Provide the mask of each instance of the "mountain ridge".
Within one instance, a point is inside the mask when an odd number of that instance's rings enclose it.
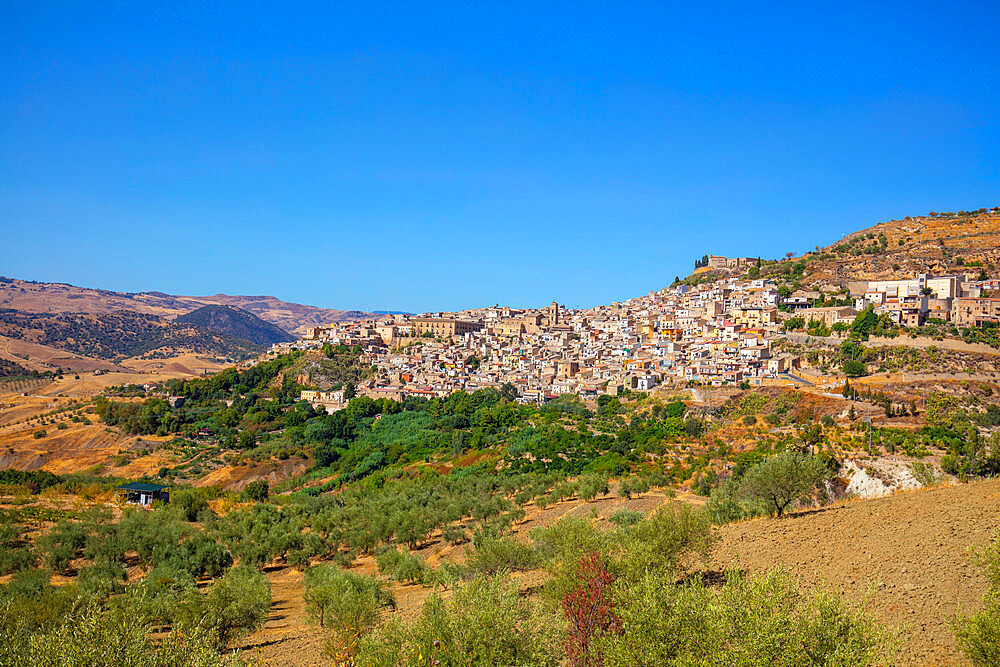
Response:
[[[331,309],[285,301],[269,295],[230,295],[222,293],[206,296],[174,295],[159,291],[135,292],[118,292],[99,288],[81,287],[65,283],[30,281],[0,276],[0,307],[22,312],[51,314],[66,313],[80,313],[105,314],[121,310],[128,310],[172,319],[207,305],[222,305],[240,308],[294,335],[301,335],[314,327],[370,317],[370,313],[360,311]]]

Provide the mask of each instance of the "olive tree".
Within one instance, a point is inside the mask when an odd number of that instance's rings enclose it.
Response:
[[[790,452],[783,452],[763,461],[752,468],[746,473],[740,485],[739,494],[745,499],[762,501],[780,517],[789,506],[796,501],[808,499],[816,489],[820,487],[827,478],[828,472],[823,462],[813,455]]]
[[[308,613],[323,627],[330,625],[352,634],[362,634],[370,630],[378,623],[380,610],[385,606],[395,606],[395,600],[378,579],[342,570],[332,564],[326,563],[311,568],[306,572],[304,599]]]
[[[207,632],[211,634],[217,646],[224,647],[233,639],[250,633],[262,626],[267,617],[271,602],[271,584],[261,572],[244,567],[231,569],[211,586],[205,595],[192,593],[180,610],[181,624],[184,629],[196,634]]]

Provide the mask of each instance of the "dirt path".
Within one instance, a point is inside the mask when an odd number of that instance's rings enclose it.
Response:
[[[272,586],[272,602],[270,614],[263,628],[237,646],[245,655],[255,658],[263,665],[293,665],[305,667],[320,667],[331,663],[322,655],[325,633],[310,623],[305,611],[303,596],[304,589],[302,572],[290,569],[283,569],[267,574]]]
[[[863,599],[870,583],[875,588],[869,609],[889,623],[903,628],[905,642],[899,665],[963,665],[948,621],[959,609],[976,610],[987,583],[979,570],[969,562],[968,549],[988,543],[991,531],[1000,524],[1000,479],[964,485],[937,488],[861,502],[850,502],[780,520],[764,519],[722,527],[712,566],[722,568],[736,559],[741,568],[760,571],[782,564],[802,577],[805,587],[820,586],[839,591],[856,600]]]

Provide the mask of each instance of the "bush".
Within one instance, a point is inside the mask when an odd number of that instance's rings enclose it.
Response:
[[[188,571],[169,564],[160,564],[151,570],[144,578],[129,586],[121,601],[132,613],[145,615],[153,625],[165,626],[173,623],[181,603],[186,598],[197,593],[194,579]]]
[[[732,522],[760,516],[767,513],[767,507],[763,501],[741,497],[740,490],[740,479],[731,476],[726,482],[712,490],[710,498],[705,506],[713,522],[721,525]]]
[[[694,556],[707,560],[715,538],[708,513],[699,509],[692,509],[687,503],[672,503],[661,507],[649,517],[633,526],[627,534],[617,568],[619,573],[632,574],[654,570],[678,571],[686,558]]]
[[[269,495],[269,488],[267,482],[262,479],[257,481],[249,482],[242,490],[240,495],[242,500],[250,502],[255,502],[265,501]]]
[[[578,585],[563,597],[562,607],[569,625],[567,638],[564,644],[570,667],[589,667],[603,664],[600,653],[592,650],[593,643],[602,635],[616,635],[622,632],[621,620],[615,611],[611,597],[615,576],[607,570],[599,554],[593,551],[578,562],[580,577]]]
[[[636,580],[620,582],[614,595],[615,612],[621,617],[623,632],[603,634],[597,643],[606,667],[635,667],[671,665],[740,665],[746,667],[836,665],[867,666],[891,664],[897,645],[896,636],[864,612],[834,596],[820,593],[804,598],[798,591],[798,581],[781,570],[749,577],[730,572],[721,591],[696,581],[686,586],[676,586],[670,574],[651,572]]]
[[[193,522],[197,520],[200,512],[208,509],[208,504],[206,499],[201,491],[193,489],[182,489],[171,494],[171,506],[177,509],[184,518],[189,522]]]
[[[610,518],[610,522],[621,528],[627,528],[632,526],[641,521],[644,516],[642,512],[625,508],[620,508],[613,513]]]
[[[127,579],[127,571],[118,563],[102,559],[89,566],[81,569],[76,582],[82,591],[98,600],[105,600],[114,594],[123,592],[124,588],[123,584]]]
[[[508,579],[480,576],[457,588],[453,597],[445,602],[436,592],[425,602],[420,615],[413,624],[408,626],[396,620],[360,639],[357,664],[363,667],[394,665],[420,667],[430,664],[492,667],[496,665],[554,667],[560,664],[560,644],[564,624],[554,614],[545,615],[528,600],[520,595],[517,583]]]
[[[378,571],[396,581],[423,583],[427,577],[427,567],[419,557],[406,551],[401,551],[391,547],[381,547],[376,553]]]
[[[57,625],[34,633],[13,634],[6,627],[0,631],[0,665],[63,665],[77,667],[103,667],[107,665],[129,665],[145,667],[172,667],[184,665],[196,665],[200,667],[217,667],[242,664],[236,655],[225,657],[218,654],[204,637],[198,635],[182,638],[174,634],[158,639],[151,638],[150,628],[143,617],[124,607],[115,607],[105,612],[92,605],[63,617]]]
[[[976,667],[994,666],[1000,664],[1000,529],[996,529],[992,544],[976,556],[975,560],[985,569],[988,583],[988,588],[982,599],[984,609],[972,615],[958,615],[953,622],[956,636],[962,650]]]
[[[87,535],[83,525],[75,521],[66,521],[56,525],[37,542],[43,554],[43,560],[46,566],[55,572],[63,574],[69,573],[72,561],[81,555],[87,540]]]
[[[915,479],[923,486],[934,486],[941,483],[941,477],[935,473],[935,469],[931,465],[921,461],[916,461],[911,464],[911,468]]]
[[[510,536],[503,537],[491,536],[477,536],[474,540],[474,548],[469,555],[467,563],[468,569],[473,572],[491,575],[506,571],[518,571],[532,569],[539,565],[539,558],[534,548],[530,545],[519,542]]]

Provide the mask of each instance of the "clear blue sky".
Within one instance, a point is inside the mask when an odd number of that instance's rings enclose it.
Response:
[[[909,214],[1000,205],[1000,11],[998,3],[769,3],[603,3],[336,3],[260,5],[202,2],[2,3],[0,22],[0,274],[128,291],[266,294],[320,306],[422,311],[499,304],[588,306],[643,294],[689,272],[704,252],[772,257],[806,250],[869,224]]]

